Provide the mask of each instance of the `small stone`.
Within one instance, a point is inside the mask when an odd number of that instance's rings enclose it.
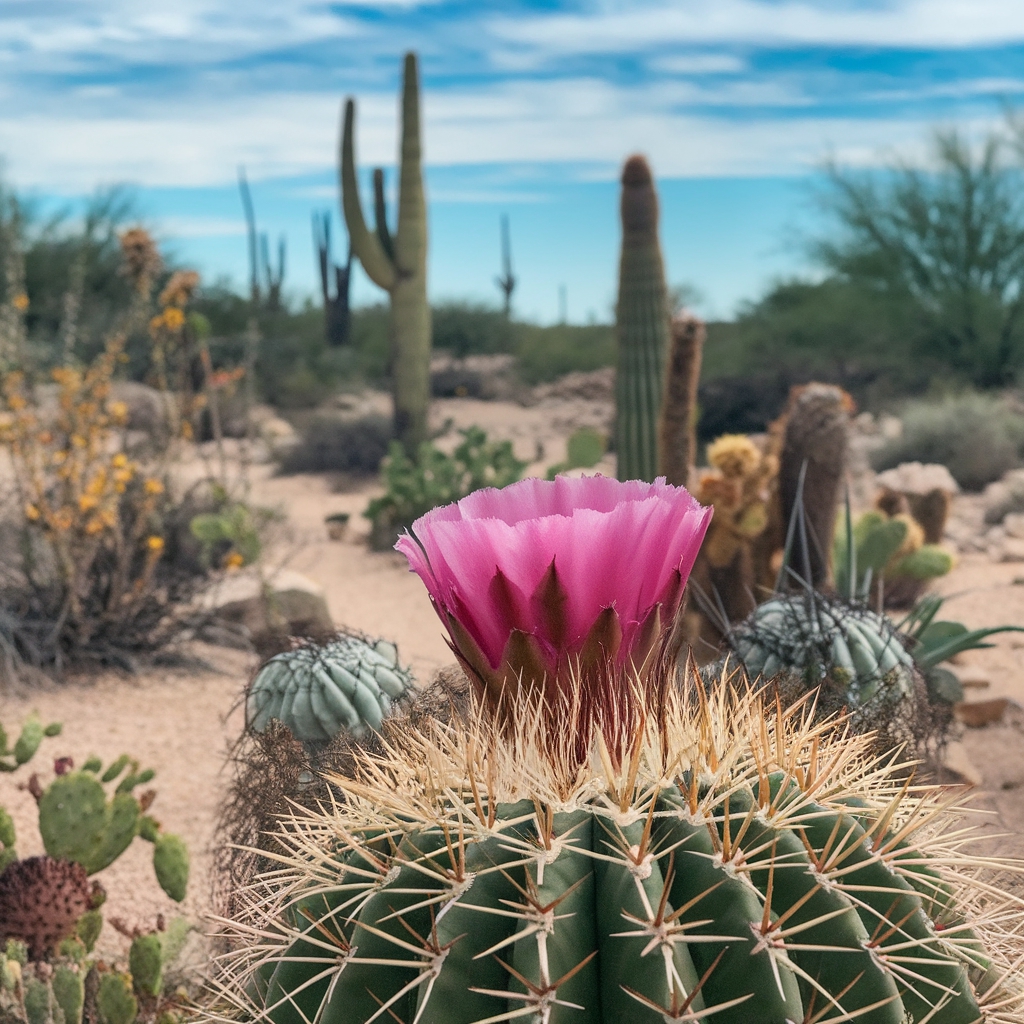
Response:
[[[1000,561],[1007,562],[1019,562],[1024,561],[1024,538],[1012,537],[1006,537],[998,547],[1001,553]]]
[[[1008,513],[1003,520],[1002,526],[1008,536],[1014,538],[1024,539],[1024,513]]]
[[[966,688],[988,688],[991,684],[991,676],[987,671],[979,667],[970,665],[955,668],[954,670],[962,686]]]
[[[1002,722],[1013,702],[1006,698],[997,698],[991,700],[975,702],[961,702],[955,706],[955,716],[961,723],[970,728],[980,728]]]

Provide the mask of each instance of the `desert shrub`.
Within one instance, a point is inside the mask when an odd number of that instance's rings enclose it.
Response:
[[[364,515],[372,521],[371,545],[380,551],[390,547],[402,529],[410,527],[417,518],[435,507],[453,502],[483,487],[503,487],[519,479],[527,464],[516,458],[510,441],[489,442],[486,433],[476,426],[460,431],[464,439],[449,456],[427,441],[421,445],[415,460],[409,458],[398,441],[392,442],[389,454],[383,465],[384,481],[387,489],[384,495],[371,501]]]
[[[432,325],[433,347],[450,353],[457,358],[473,355],[490,355],[515,351],[520,326],[507,317],[502,311],[486,305],[461,302],[438,303],[432,307]]]
[[[1020,464],[1024,448],[1024,417],[1003,398],[971,393],[938,400],[920,400],[909,403],[903,411],[903,435],[889,442],[874,454],[873,463],[876,469],[887,469],[904,462],[915,461],[945,465],[960,485],[967,490],[979,490]]]
[[[357,419],[347,419],[323,414],[312,417],[303,431],[299,442],[284,453],[280,465],[281,473],[334,472],[354,474],[376,474],[387,452],[394,434],[391,420],[379,414],[368,415]]]
[[[50,402],[42,401],[32,378],[21,369],[8,370],[0,382],[0,445],[7,449],[12,469],[12,511],[3,524],[0,568],[0,656],[9,675],[28,665],[49,671],[88,661],[132,667],[134,656],[158,651],[181,634],[186,606],[208,579],[208,568],[183,539],[195,514],[211,510],[175,495],[173,464],[210,392],[209,379],[193,387],[192,369],[196,338],[188,332],[186,306],[199,279],[194,273],[175,273],[160,294],[159,312],[150,318],[152,285],[160,266],[157,250],[144,230],[133,229],[122,235],[122,267],[132,289],[132,302],[98,356],[83,365],[76,361],[74,345],[69,345],[65,362],[51,371]],[[128,406],[111,395],[116,370],[123,364],[127,337],[147,324],[164,417],[152,450],[143,458],[128,452]],[[15,296],[3,310],[3,323],[17,326],[27,305]]]
[[[519,324],[519,338],[516,351],[520,372],[526,384],[534,384],[549,381],[573,371],[588,371],[615,364],[615,346],[614,329],[609,325],[598,324],[581,326],[563,324],[547,327]]]
[[[580,428],[571,435],[567,442],[567,458],[565,462],[552,465],[547,472],[547,479],[552,480],[559,474],[574,469],[589,469],[596,465],[604,455],[607,449],[607,440],[605,436],[592,428]]]

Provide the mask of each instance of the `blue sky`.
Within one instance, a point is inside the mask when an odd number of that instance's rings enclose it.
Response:
[[[132,182],[145,217],[182,261],[197,266],[209,280],[225,274],[241,285],[245,275],[244,228],[235,180],[237,165],[247,166],[261,228],[289,239],[288,289],[297,297],[316,289],[309,222],[313,209],[333,209],[339,239],[335,167],[339,109],[345,95],[358,98],[357,151],[362,168],[394,165],[400,55],[411,47],[422,56],[433,297],[497,301],[499,217],[510,216],[521,314],[549,322],[557,315],[559,286],[566,286],[571,321],[606,317],[614,300],[617,249],[616,174],[625,155],[646,152],[659,179],[668,277],[697,287],[706,315],[727,316],[776,277],[804,270],[798,238],[819,224],[808,185],[824,157],[867,168],[896,153],[910,161],[925,160],[929,127],[955,121],[977,135],[1001,121],[1003,106],[1024,102],[1024,3],[1011,0],[597,0],[475,0],[341,0],[4,0],[0,5],[0,147],[10,182],[48,205],[74,204],[100,184]],[[355,285],[356,301],[374,301],[381,294],[362,278]]]

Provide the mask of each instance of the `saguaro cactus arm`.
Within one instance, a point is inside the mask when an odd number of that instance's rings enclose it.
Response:
[[[388,226],[386,204],[384,171],[380,168],[376,168],[373,174],[376,231],[385,252],[390,259],[394,261],[394,242]]]
[[[384,290],[390,291],[394,288],[397,278],[395,266],[386,253],[378,236],[369,230],[364,219],[359,193],[355,163],[354,136],[355,104],[350,97],[345,102],[341,149],[341,186],[343,207],[353,249],[371,280]]]

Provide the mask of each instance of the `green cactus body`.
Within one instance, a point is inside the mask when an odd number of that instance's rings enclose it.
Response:
[[[166,894],[177,902],[183,901],[186,894],[189,875],[189,855],[186,845],[177,835],[166,833],[160,835],[154,844],[153,860],[154,870],[159,884]]]
[[[104,922],[102,912],[96,908],[88,911],[79,918],[76,927],[77,936],[83,944],[87,953],[92,952],[102,930]]]
[[[399,666],[396,646],[386,641],[371,643],[354,636],[343,636],[322,646],[310,645],[274,656],[260,669],[253,681],[246,703],[250,728],[263,732],[273,718],[281,722],[310,750],[316,750],[345,730],[359,738],[369,729],[379,730],[385,717],[412,682],[411,672]]]
[[[111,972],[101,975],[96,996],[96,1004],[101,1024],[133,1024],[138,1014],[138,1002],[132,991],[130,980],[120,973]]]
[[[84,1001],[84,980],[79,970],[65,965],[60,965],[55,968],[51,983],[54,999],[61,1009],[63,1013],[65,1024],[81,1024]]]
[[[24,987],[24,1000],[25,1016],[28,1024],[61,1024],[56,1015],[61,1013],[60,1008],[54,1000],[50,985],[46,982],[31,976],[26,979]]]
[[[81,864],[90,875],[110,865],[130,844],[136,835],[140,813],[137,800],[129,794],[119,792],[109,803],[102,786],[93,773],[81,771],[58,777],[45,792],[39,804],[39,826],[44,845],[50,857],[71,860]]]
[[[34,755],[40,746],[45,732],[41,722],[34,714],[25,722],[13,751],[16,763],[20,765],[27,763]]]
[[[262,880],[286,899],[270,899],[238,933],[277,936],[274,949],[255,952],[237,977],[249,1000],[245,1013],[278,1024],[359,1024],[382,1019],[452,1024],[518,1019],[564,1024],[662,1024],[666,1021],[737,1024],[856,1020],[871,1024],[970,1024],[991,1020],[979,1001],[993,978],[1001,978],[986,1005],[1017,1007],[1024,995],[1014,988],[1011,954],[986,938],[986,917],[947,858],[962,843],[957,821],[945,846],[933,830],[932,795],[920,802],[867,756],[867,740],[818,728],[780,708],[768,713],[755,694],[724,696],[717,690],[698,699],[671,696],[660,723],[648,722],[620,768],[599,742],[587,760],[546,770],[556,726],[509,753],[507,735],[479,724],[417,734],[408,721],[388,732],[389,747],[360,782],[336,781],[345,798],[300,829],[294,856]]]
[[[623,170],[621,203],[622,237],[616,322],[618,357],[616,381],[616,449],[618,478],[653,481],[658,472],[658,417],[662,399],[663,373],[669,334],[669,312],[664,268],[658,234],[658,201],[651,172],[644,157],[634,156],[627,161]]]
[[[0,806],[0,874],[11,863],[18,858],[15,849],[16,837],[16,831],[13,819],[5,809]]]
[[[923,581],[930,580],[949,573],[953,566],[953,557],[947,550],[936,544],[925,544],[920,548],[898,560],[892,568],[889,575],[893,577],[908,577]]]
[[[427,212],[423,186],[417,57],[409,52],[404,62],[397,232],[392,237],[385,219],[382,175],[377,175],[377,231],[371,232],[366,225],[359,196],[354,149],[354,100],[346,101],[341,148],[341,176],[342,204],[352,248],[371,280],[390,294],[393,389],[396,433],[410,458],[415,456],[420,444],[429,438],[427,420],[430,392],[431,315],[427,297]]]
[[[798,676],[808,688],[828,680],[843,688],[852,707],[863,707],[876,700],[900,700],[914,694],[915,664],[886,617],[873,612],[827,601],[819,595],[805,596],[777,596],[759,606],[729,637],[730,645],[751,679],[771,679],[784,674]]]
[[[155,998],[160,994],[163,982],[163,947],[159,934],[150,933],[138,936],[132,941],[129,952],[129,966],[134,990],[139,996]]]

